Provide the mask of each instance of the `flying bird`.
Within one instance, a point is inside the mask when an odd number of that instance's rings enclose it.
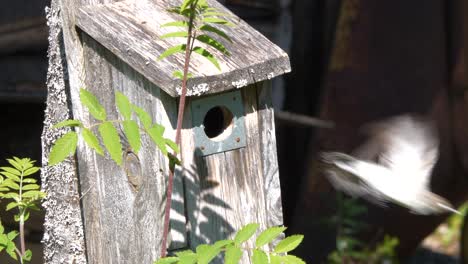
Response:
[[[366,127],[366,131],[370,132],[370,137],[368,141],[356,150],[353,156],[337,152],[321,152],[321,159],[325,164],[325,174],[336,189],[343,191],[352,196],[361,197],[379,205],[384,205],[388,202],[392,202],[408,208],[412,213],[425,215],[449,212],[459,213],[446,199],[430,191],[430,179],[433,168],[439,157],[439,146],[438,137],[431,121],[412,115],[403,115],[375,124]]]

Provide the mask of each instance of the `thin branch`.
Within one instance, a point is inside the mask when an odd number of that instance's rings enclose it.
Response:
[[[312,127],[325,128],[334,128],[334,123],[330,121],[323,120],[316,118],[300,114],[283,111],[279,111],[275,110],[275,119],[279,121],[280,122],[291,124],[298,126]]]
[[[192,12],[189,20],[189,24],[187,41],[186,45],[184,66],[181,95],[179,103],[177,124],[176,133],[176,138],[175,143],[181,148],[181,132],[185,108],[185,104],[187,91],[187,83],[188,71],[190,63],[191,48],[193,45],[194,40],[192,35],[195,12]],[[167,239],[169,234],[170,216],[170,212],[172,201],[172,197],[174,174],[174,168],[170,168],[167,189],[165,212],[164,226],[161,249],[161,257],[165,257],[167,249]],[[196,6],[197,2],[193,2],[191,6],[193,10]]]

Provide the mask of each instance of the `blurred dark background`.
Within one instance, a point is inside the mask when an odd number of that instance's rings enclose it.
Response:
[[[349,152],[363,142],[363,136],[357,131],[365,123],[408,112],[430,115],[438,122],[441,139],[441,155],[432,184],[434,190],[458,205],[467,199],[468,129],[465,113],[466,70],[463,55],[464,37],[463,5],[461,0],[378,1],[362,0],[224,0],[225,4],[290,54],[293,72],[274,81],[274,108],[334,121],[337,126],[331,130],[300,126],[277,120],[277,137],[285,223],[291,232],[305,234],[306,239],[297,253],[309,262],[320,263],[335,246],[335,231],[331,228],[324,228],[321,222],[336,211],[335,192],[315,167],[315,154],[322,149]],[[47,28],[44,8],[50,4],[49,0],[18,0],[4,5],[0,10],[0,110],[0,134],[3,139],[0,148],[0,165],[4,164],[3,159],[11,156],[30,157],[41,163],[41,150],[40,139],[45,106],[47,69]],[[379,240],[385,233],[400,237],[399,255],[408,260],[423,239],[448,216],[426,217],[414,216],[396,206],[386,210],[368,204],[369,210],[362,220],[378,226],[359,235],[365,241]],[[40,263],[41,215],[34,215],[28,230],[27,241],[32,245],[37,263]],[[6,222],[7,228],[15,228],[15,222]],[[11,219],[8,215],[1,219]]]

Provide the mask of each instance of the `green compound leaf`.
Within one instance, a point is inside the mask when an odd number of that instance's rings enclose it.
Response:
[[[19,203],[17,202],[11,202],[7,205],[5,210],[8,211],[19,206]]]
[[[19,234],[17,231],[12,231],[7,234],[7,238],[11,241],[15,239]]]
[[[126,120],[132,119],[131,118],[132,110],[131,103],[130,103],[128,98],[122,93],[117,91],[115,95],[115,99],[116,101],[117,107],[120,113],[124,118]]]
[[[196,0],[184,0],[181,6],[180,5],[180,10],[184,10],[188,8],[186,7],[188,7]]]
[[[10,165],[11,165],[18,170],[23,170],[23,166],[20,162],[22,161],[18,159],[18,161],[17,161],[13,159],[6,159]]]
[[[76,120],[65,120],[63,121],[58,123],[52,127],[54,129],[64,127],[72,127],[77,126],[81,127],[83,126],[81,122],[82,121]]]
[[[214,17],[206,17],[201,20],[205,23],[207,23],[220,24],[232,27],[235,25],[226,20],[220,18]]]
[[[196,37],[197,40],[208,45],[229,56],[230,54],[223,44],[212,38],[211,36],[207,35],[200,35]]]
[[[282,262],[286,264],[305,264],[306,262],[299,258],[293,255],[286,255],[281,257]]]
[[[2,182],[2,186],[6,186],[7,187],[14,190],[19,190],[20,188],[20,187],[17,183],[10,179],[7,179]]]
[[[15,260],[17,260],[17,257],[15,252],[16,248],[16,247],[13,241],[9,240],[11,241],[8,241],[6,247],[6,251],[9,256]]]
[[[19,176],[12,174],[8,172],[2,171],[4,172],[0,172],[0,174],[5,176],[10,179],[17,182],[20,182],[21,180]]]
[[[164,257],[166,258],[162,258],[154,262],[154,264],[170,264],[175,263],[179,261],[179,258],[177,257]]]
[[[23,176],[28,176],[33,174],[39,171],[40,169],[40,167],[34,167],[30,168],[25,171],[24,170]]]
[[[196,262],[199,264],[207,264],[212,260],[220,253],[221,249],[210,245],[206,245],[205,244],[197,246],[196,251],[198,261]]]
[[[146,111],[141,108],[137,106],[133,105],[133,109],[137,115],[141,123],[146,130],[149,130],[152,126],[152,120],[150,116]]]
[[[104,151],[100,144],[98,139],[92,132],[92,131],[86,128],[84,128],[81,130],[81,134],[86,144],[100,155],[102,156],[104,155]]]
[[[224,258],[225,264],[238,264],[243,254],[242,250],[239,248],[234,246],[230,246],[226,251],[225,254],[225,260]]]
[[[0,169],[1,169],[7,172],[17,176],[21,176],[21,172],[18,170],[14,168],[8,167],[0,167]]]
[[[273,255],[268,256],[270,257],[270,264],[282,264],[281,256]]]
[[[166,145],[170,147],[175,153],[179,153],[180,152],[180,148],[179,147],[176,143],[169,139],[165,139]]]
[[[105,147],[109,153],[111,158],[120,166],[122,163],[122,146],[121,144],[119,135],[117,130],[112,123],[108,122],[105,122],[100,125],[98,129],[100,133],[103,143]]]
[[[80,99],[82,104],[87,107],[87,108],[89,112],[94,118],[98,120],[105,121],[107,116],[106,112],[104,108],[99,102],[96,96],[94,95],[90,92],[82,88],[80,90]]]
[[[28,251],[27,249],[22,257],[23,261],[29,262],[30,260],[31,262],[32,256],[32,251],[28,249]]]
[[[209,52],[201,47],[197,47],[199,46],[193,48],[193,50],[194,52],[199,54],[206,58],[209,61],[219,70],[221,70],[219,63],[215,57]]]
[[[246,241],[254,235],[259,226],[259,224],[255,223],[250,223],[252,224],[248,224],[241,228],[237,233],[234,239],[236,245],[240,245],[242,243]]]
[[[254,249],[253,252],[252,260],[253,264],[269,264],[268,257],[263,251],[256,249]]]
[[[183,52],[185,52],[186,46],[186,44],[182,44],[180,45],[174,46],[170,48],[169,48],[159,56],[158,60],[161,60],[176,53]]]
[[[161,27],[187,27],[189,26],[188,22],[184,21],[174,21],[176,22],[172,22],[166,23],[161,25]]]
[[[178,37],[188,37],[188,32],[184,31],[180,31],[176,32],[173,32],[162,35],[160,38],[165,39],[165,38]]]
[[[25,198],[29,198],[40,199],[44,197],[46,195],[43,192],[35,190],[31,191],[28,191],[22,194],[22,197]]]
[[[24,185],[22,189],[25,190],[38,190],[40,189],[40,185],[34,184],[27,184],[29,185]]]
[[[53,166],[61,162],[67,158],[69,156],[74,154],[75,153],[78,140],[78,136],[76,132],[72,131],[71,131],[59,138],[52,147],[51,150],[49,157],[49,166]]]
[[[19,163],[23,168],[24,169],[28,169],[26,168],[32,167],[35,161],[33,161],[29,158],[26,158],[20,159],[16,157],[13,157],[13,159]]]
[[[208,32],[209,32],[213,33],[223,38],[232,43],[233,42],[229,36],[223,31],[212,26],[207,24],[204,25],[199,28],[203,31]]]
[[[165,128],[160,125],[155,125],[154,127],[150,128],[147,132],[154,143],[156,144],[163,154],[163,155],[167,156],[168,155],[168,151],[166,145],[166,141],[163,137],[164,129]]]
[[[23,183],[37,183],[37,180],[32,178],[25,178],[27,179],[23,179]]]
[[[123,122],[123,126],[124,132],[126,136],[131,147],[137,155],[141,147],[141,141],[139,129],[138,124],[134,121],[132,120],[128,120]]]
[[[256,241],[256,245],[257,247],[261,247],[268,243],[270,243],[283,232],[286,230],[286,227],[271,227],[262,232],[257,238]]]
[[[179,257],[179,261],[178,264],[195,264],[197,261],[197,254],[190,250],[184,250],[186,251],[177,252],[176,255],[177,256]]]
[[[285,253],[294,250],[302,241],[304,237],[303,235],[294,235],[287,237],[278,243],[274,250],[274,252],[279,253]]]
[[[224,17],[231,16],[227,13],[226,13],[215,11],[207,11],[209,12],[204,12],[203,15],[205,17]]]
[[[19,200],[19,194],[14,192],[11,192],[6,194],[0,195],[4,198],[8,199],[12,199]]]
[[[232,240],[220,240],[216,242],[215,242],[213,246],[218,248],[222,248],[227,246],[230,245],[231,245],[235,242]]]

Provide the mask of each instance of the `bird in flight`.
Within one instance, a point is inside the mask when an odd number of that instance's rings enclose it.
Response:
[[[353,156],[338,152],[321,152],[321,161],[326,164],[325,169],[325,174],[336,189],[343,191],[352,196],[361,197],[379,205],[383,205],[388,202],[392,202],[408,208],[412,213],[425,215],[449,212],[459,213],[446,199],[430,191],[430,179],[433,168],[439,157],[439,141],[432,122],[413,115],[403,115],[365,127],[371,133],[368,141],[356,150]]]

